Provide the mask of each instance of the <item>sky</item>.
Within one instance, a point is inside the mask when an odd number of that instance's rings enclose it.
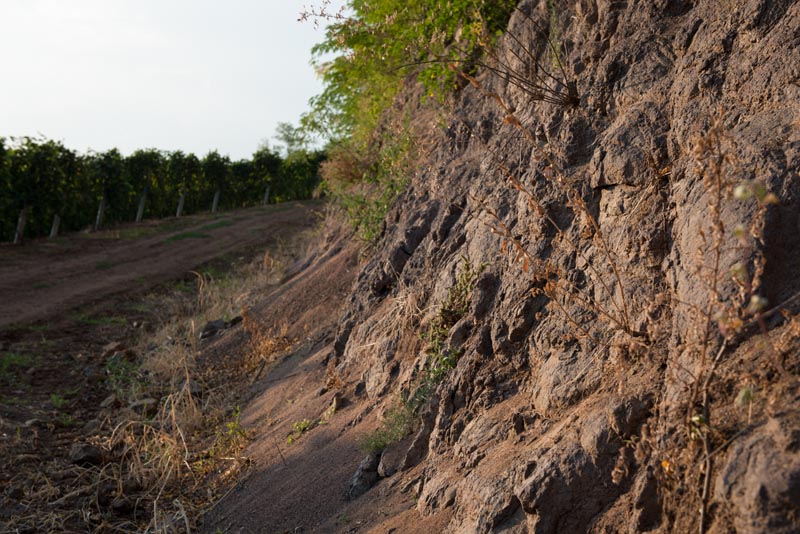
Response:
[[[265,141],[275,146],[275,126],[280,122],[298,123],[301,114],[308,109],[308,99],[323,89],[310,64],[312,46],[324,39],[324,27],[297,20],[302,9],[314,1],[275,0],[0,0],[0,49],[4,51],[0,77],[0,137],[43,135],[81,152],[119,148],[125,155],[141,147],[192,152],[201,157],[214,148],[234,159],[247,158]]]

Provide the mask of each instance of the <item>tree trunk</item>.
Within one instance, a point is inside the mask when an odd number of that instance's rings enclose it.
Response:
[[[269,203],[269,198],[270,188],[271,187],[267,186],[263,197],[262,205],[268,205]]]

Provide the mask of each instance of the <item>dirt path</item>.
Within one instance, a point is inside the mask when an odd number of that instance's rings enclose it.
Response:
[[[45,319],[113,294],[139,291],[184,273],[206,261],[253,245],[268,244],[290,237],[300,230],[309,228],[317,220],[313,213],[320,204],[312,202],[296,202],[250,209],[150,222],[95,234],[73,234],[53,240],[40,240],[21,247],[3,246],[0,250],[0,327]]]

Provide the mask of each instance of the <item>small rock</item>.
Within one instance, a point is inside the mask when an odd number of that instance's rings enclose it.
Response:
[[[72,445],[69,452],[69,458],[74,464],[83,466],[100,465],[103,460],[103,454],[100,448],[91,444],[78,442]]]
[[[85,435],[95,434],[99,432],[102,426],[102,422],[97,419],[91,419],[83,426],[82,433]]]
[[[134,478],[130,478],[125,480],[123,484],[123,492],[126,494],[130,494],[135,493],[142,490],[142,486],[139,481]]]
[[[10,499],[18,501],[24,497],[24,490],[22,486],[18,485],[11,485],[5,488],[5,492],[6,496]]]
[[[322,387],[318,390],[317,395],[318,396],[323,396],[329,390],[325,387]]]
[[[100,405],[102,408],[106,408],[115,407],[119,406],[119,400],[116,395],[117,394],[112,393],[101,402]]]
[[[117,352],[124,350],[124,345],[120,342],[113,342],[106,344],[103,348],[103,352],[102,356],[104,359],[108,358]]]
[[[158,403],[155,399],[151,398],[145,398],[132,402],[128,407],[133,411],[137,413],[141,413],[146,416],[150,416],[155,415],[158,409]]]
[[[381,455],[380,462],[377,470],[380,477],[385,478],[390,477],[398,471],[399,471],[405,457],[406,452],[410,444],[411,438],[406,438],[391,445],[385,449]]]
[[[220,319],[220,320],[211,321],[206,324],[203,328],[200,335],[200,339],[206,339],[210,338],[214,336],[221,330],[225,329],[227,325],[225,321]]]
[[[116,497],[117,485],[115,481],[109,480],[104,480],[98,484],[96,491],[97,502],[102,507],[108,507]]]
[[[43,423],[40,419],[36,418],[33,418],[26,421],[25,420],[24,426],[27,427],[32,427],[39,426],[43,425]]]
[[[131,513],[134,509],[133,502],[129,499],[123,496],[114,499],[111,504],[111,508],[114,513],[120,515],[126,515]]]
[[[331,412],[335,412],[341,408],[345,404],[344,400],[339,392],[335,392],[333,396],[331,401],[330,408]]]
[[[351,479],[347,495],[349,499],[355,499],[366,492],[377,482],[379,478],[377,470],[379,463],[379,455],[373,453],[365,457],[359,465],[355,473]]]

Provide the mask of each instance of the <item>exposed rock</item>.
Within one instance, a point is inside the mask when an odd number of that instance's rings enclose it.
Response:
[[[661,0],[641,2],[523,0],[509,22],[510,35],[499,39],[498,54],[524,73],[546,67],[553,60],[537,28],[557,29],[567,77],[574,79],[580,102],[574,106],[540,101],[501,77],[482,71],[477,76],[485,91],[467,85],[453,100],[454,113],[443,130],[432,134],[431,151],[388,216],[382,238],[361,271],[337,332],[334,361],[343,378],[373,402],[414,391],[426,360],[424,348],[402,340],[419,335],[446,298],[462,258],[486,267],[472,290],[469,312],[447,334],[447,343],[464,349],[454,369],[435,387],[436,413],[412,439],[401,467],[422,469],[419,508],[426,515],[452,506],[453,518],[446,532],[581,532],[697,531],[698,502],[680,476],[699,472],[694,443],[686,438],[686,414],[697,409],[696,378],[704,374],[701,352],[714,354],[722,344],[719,323],[711,325],[703,351],[703,321],[696,312],[717,301],[735,306],[743,294],[728,272],[739,263],[755,273],[761,253],[766,259],[761,288],[770,303],[786,302],[800,291],[800,146],[797,35],[800,5],[790,1],[747,0],[724,10],[713,0]],[[745,332],[727,347],[710,396],[713,412],[725,411],[744,381],[753,380],[769,391],[755,408],[771,421],[741,434],[740,414],[728,413],[713,422],[712,445],[717,447],[707,532],[800,532],[797,402],[778,381],[796,382],[797,350],[785,349],[781,366],[761,348],[745,344],[752,332]],[[712,207],[713,187],[697,168],[701,137],[718,118],[729,161],[723,179],[733,184],[756,179],[778,196],[781,204],[765,207],[764,238],[741,245],[727,234],[752,220],[759,207],[725,194],[721,207]],[[404,333],[393,303],[411,293],[423,315]],[[718,257],[711,243],[710,217],[718,212],[725,233]],[[713,291],[706,274],[717,258],[721,275]],[[532,262],[522,262],[516,247],[523,249]],[[514,126],[515,118],[529,129],[524,133]],[[782,328],[776,315],[767,328]],[[770,337],[791,336],[787,327]],[[800,310],[793,300],[787,313]]]
[[[349,499],[354,499],[365,493],[379,480],[378,467],[380,459],[380,455],[372,453],[368,455],[362,460],[350,481],[347,495]]]
[[[72,445],[69,452],[69,458],[72,463],[83,466],[88,466],[99,465],[103,463],[104,457],[102,449],[95,445],[87,443],[78,442]]]
[[[789,513],[800,505],[800,420],[795,412],[794,416],[784,416],[770,419],[767,423],[756,427],[745,437],[735,443],[716,480],[715,495],[720,505],[728,508],[733,517],[733,523],[737,532],[767,532],[779,534],[795,533],[800,531],[800,518]]]
[[[380,477],[385,478],[390,477],[401,469],[412,438],[406,438],[396,443],[392,444],[382,452],[377,470]]]

